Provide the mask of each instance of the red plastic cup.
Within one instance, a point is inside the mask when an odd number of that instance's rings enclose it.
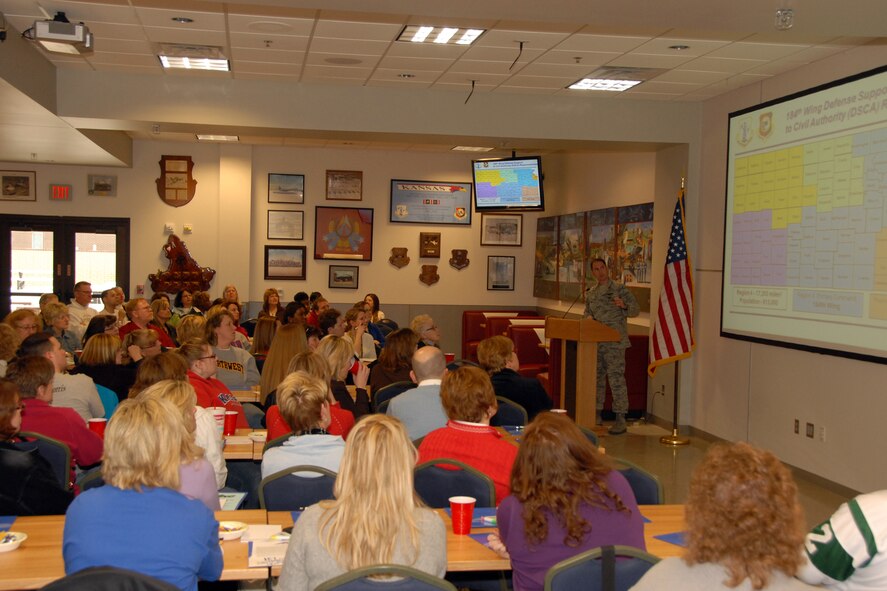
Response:
[[[451,518],[454,534],[459,535],[468,535],[471,531],[471,526],[476,499],[472,497],[464,496],[455,496],[449,498],[451,513]]]
[[[237,417],[238,413],[235,411],[226,411],[224,415],[224,419],[223,432],[224,435],[234,435],[236,429]]]
[[[446,361],[447,364],[451,363],[455,361],[455,354],[453,353],[445,353],[445,357]]]
[[[103,438],[105,431],[107,423],[107,419],[103,418],[93,418],[88,420],[88,429]]]

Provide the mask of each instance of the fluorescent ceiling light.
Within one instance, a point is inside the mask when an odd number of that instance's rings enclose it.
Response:
[[[451,151],[478,152],[489,152],[495,149],[492,147],[488,147],[466,146],[456,146],[452,148],[451,147]]]
[[[166,44],[161,44],[158,57],[163,67],[169,69],[185,69],[219,71],[226,72],[230,70],[230,63],[219,47],[209,46]]]
[[[225,59],[191,58],[185,57],[175,57],[160,55],[159,58],[163,67],[169,69],[192,69],[196,70],[229,71],[229,61]]]
[[[403,30],[396,41],[419,43],[432,42],[436,44],[463,45],[469,45],[486,31],[482,29],[474,29],[447,27],[440,27],[413,25],[408,25]]]
[[[230,142],[239,142],[239,136],[233,135],[224,135],[202,134],[196,134],[197,139],[200,141],[207,141]]]
[[[625,91],[641,83],[641,80],[628,80],[600,79],[584,78],[568,86],[569,89],[580,90],[595,90],[619,92]]]

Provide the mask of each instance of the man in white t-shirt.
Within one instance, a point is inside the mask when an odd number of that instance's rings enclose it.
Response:
[[[97,313],[97,311],[89,307],[92,297],[91,283],[84,281],[80,281],[75,284],[74,289],[74,298],[68,306],[70,322],[68,329],[75,335],[78,341],[81,341],[83,336],[90,321]]]

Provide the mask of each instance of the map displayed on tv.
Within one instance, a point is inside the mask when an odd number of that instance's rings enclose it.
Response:
[[[476,205],[479,210],[497,208],[542,208],[542,190],[539,158],[523,158],[520,159],[474,161],[474,173]]]

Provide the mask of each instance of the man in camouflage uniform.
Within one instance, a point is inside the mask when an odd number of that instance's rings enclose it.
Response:
[[[628,410],[628,400],[625,376],[625,349],[630,346],[627,330],[626,318],[637,316],[639,312],[639,306],[635,297],[626,287],[611,280],[606,261],[598,258],[592,261],[591,272],[597,284],[589,290],[586,296],[585,315],[619,332],[622,340],[615,342],[603,342],[598,344],[597,367],[597,397],[596,404],[598,425],[604,403],[607,379],[609,381],[613,399],[612,409],[616,416],[616,421],[609,429],[609,434],[618,435],[626,432],[625,414]]]

